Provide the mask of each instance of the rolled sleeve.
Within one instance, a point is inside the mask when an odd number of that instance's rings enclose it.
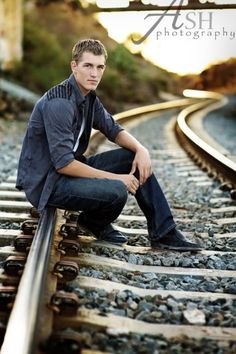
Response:
[[[72,127],[73,125],[73,108],[71,104],[68,100],[60,98],[61,99],[54,99],[46,102],[44,108],[44,121],[51,159],[52,163],[57,170],[67,165],[74,160],[73,148],[74,142],[74,136]]]
[[[101,131],[110,141],[115,142],[115,140],[117,136],[124,128],[116,122],[110,113],[108,113],[98,98],[96,98],[95,107],[93,128]]]

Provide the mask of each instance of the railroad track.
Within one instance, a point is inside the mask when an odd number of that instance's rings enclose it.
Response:
[[[149,145],[154,170],[166,194],[178,225],[189,238],[196,238],[205,245],[205,250],[197,253],[186,252],[154,251],[149,247],[144,217],[140,213],[133,197],[129,197],[127,204],[115,225],[130,238],[127,245],[119,246],[97,241],[76,225],[78,214],[49,208],[39,217],[27,202],[23,193],[14,191],[15,176],[0,185],[0,219],[4,227],[0,231],[0,255],[2,262],[0,295],[1,319],[2,354],[67,353],[190,353],[236,353],[236,347],[236,258],[236,235],[235,222],[236,202],[232,199],[235,195],[235,165],[231,160],[223,167],[224,158],[217,153],[218,161],[190,145],[191,134],[195,144],[199,141],[192,133],[184,138],[184,133],[189,133],[184,121],[191,113],[201,112],[204,107],[223,103],[223,97],[215,94],[198,92],[197,97],[149,106],[120,114],[115,117],[143,138],[145,145]],[[180,146],[175,137],[174,129],[177,115],[179,120],[177,130],[183,144],[194,159],[195,163]],[[99,144],[99,151],[111,148],[110,144],[101,144],[101,138],[94,134],[91,152]],[[150,134],[145,137],[148,126]],[[135,126],[137,117],[140,125]],[[202,165],[203,172],[196,164]],[[186,107],[179,113],[180,107]]]

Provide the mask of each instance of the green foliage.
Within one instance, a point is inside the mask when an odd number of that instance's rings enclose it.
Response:
[[[138,71],[138,67],[137,63],[134,58],[134,57],[123,45],[119,44],[115,47],[115,49],[109,52],[108,63],[111,67],[116,69],[120,72],[122,73],[126,73],[132,76],[136,75]]]
[[[64,2],[68,4],[72,9],[77,10],[75,9],[80,9],[81,7],[80,1],[78,0],[35,0],[35,3],[39,6],[45,6],[51,3],[62,3]]]
[[[24,31],[24,41],[23,45],[24,49],[24,57],[23,62],[19,65],[15,71],[15,75],[17,79],[29,86],[36,91],[44,91],[46,90],[60,81],[64,80],[70,71],[69,66],[69,53],[66,53],[54,34],[49,32],[46,28],[42,28],[39,30],[34,24],[29,21],[26,21]]]
[[[159,80],[153,79],[156,72],[154,73],[151,65],[147,64],[145,65],[140,57],[130,53],[123,45],[118,44],[114,49],[109,52],[107,67],[102,83],[102,88],[105,92],[109,92],[109,99],[113,97],[122,102],[129,103],[144,103],[150,102],[150,98],[156,99],[160,88],[164,89],[164,82],[162,82],[160,86]],[[106,102],[106,97],[104,97],[104,101]]]

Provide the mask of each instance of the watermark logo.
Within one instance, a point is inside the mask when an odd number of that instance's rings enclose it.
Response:
[[[219,29],[215,29],[214,22],[214,13],[211,11],[189,11],[185,10],[181,12],[184,0],[176,1],[178,0],[173,0],[167,9],[161,13],[151,13],[146,15],[144,19],[153,18],[157,21],[150,27],[144,35],[137,39],[132,37],[132,42],[137,45],[141,44],[145,40],[154,32],[157,40],[163,37],[181,37],[185,36],[196,40],[202,37],[206,36],[216,40],[221,37],[227,37],[232,40],[236,38],[236,32],[227,30],[223,27]],[[165,20],[171,20],[171,27],[162,26]]]

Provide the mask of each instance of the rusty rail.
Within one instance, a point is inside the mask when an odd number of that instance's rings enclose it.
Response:
[[[49,206],[43,213],[39,221],[39,224],[29,253],[24,271],[19,285],[17,294],[13,309],[10,316],[3,344],[1,350],[1,354],[33,354],[37,345],[37,333],[39,320],[39,315],[44,291],[46,275],[47,275],[50,250],[52,243],[56,209]]]
[[[206,104],[206,102],[201,102],[190,106],[182,110],[178,116],[176,129],[179,136],[185,148],[198,159],[203,164],[205,163],[213,171],[218,175],[218,179],[224,182],[229,183],[229,189],[236,189],[236,163],[231,160],[218,151],[214,148],[208,144],[199,137],[189,128],[187,123],[189,118],[191,114],[203,108]],[[205,99],[212,100],[212,102],[221,101],[223,106],[225,99],[223,95],[214,92],[200,91],[191,90],[187,90],[183,92],[186,96]]]

